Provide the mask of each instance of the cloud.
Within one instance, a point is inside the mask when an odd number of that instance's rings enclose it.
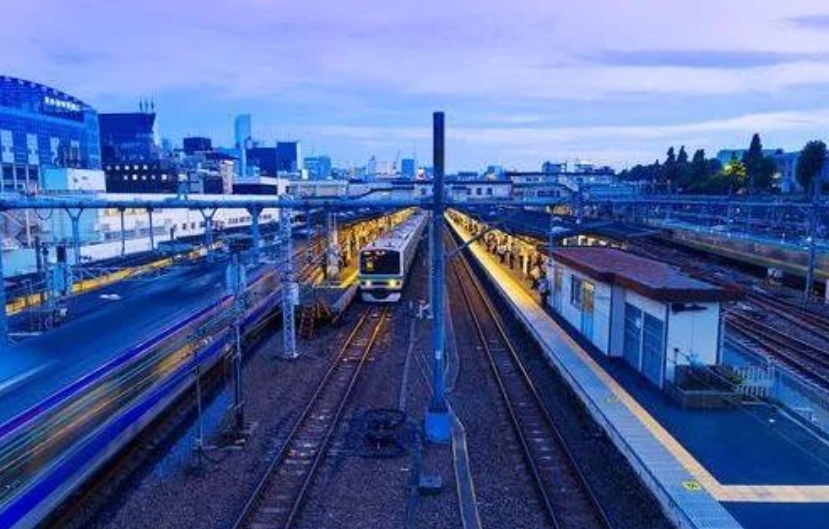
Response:
[[[230,139],[232,114],[250,110],[263,140],[290,137],[323,146],[339,159],[362,160],[382,149],[409,148],[409,142],[428,153],[428,116],[432,109],[443,108],[459,122],[456,137],[464,165],[514,157],[515,164],[536,163],[534,153],[580,152],[584,157],[650,156],[668,138],[734,142],[742,126],[786,132],[785,141],[799,142],[815,131],[814,122],[788,109],[823,99],[829,83],[829,32],[802,30],[829,28],[829,15],[817,15],[826,0],[730,0],[719,4],[714,15],[701,17],[699,0],[632,0],[621,6],[602,0],[562,2],[471,0],[354,0],[350,2],[270,0],[140,0],[30,0],[7,3],[3,11],[3,34],[0,38],[3,73],[52,84],[105,111],[129,110],[141,96],[156,96],[163,135],[178,137],[192,130],[218,133],[217,143]]]
[[[794,25],[805,29],[816,30],[829,31],[829,14],[816,14],[814,15],[808,15],[791,18],[787,20]]]
[[[605,50],[586,57],[589,61],[605,65],[643,67],[670,67],[704,69],[739,69],[763,67],[796,62],[823,62],[829,59],[829,54],[823,53],[802,53],[766,51],[706,50],[679,50],[664,49],[660,50],[636,50],[632,51],[614,50]]]

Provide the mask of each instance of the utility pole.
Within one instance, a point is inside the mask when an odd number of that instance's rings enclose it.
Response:
[[[214,217],[218,209],[214,209],[208,213],[203,209],[199,209],[200,212],[205,222],[205,231],[204,233],[205,237],[206,253],[207,261],[211,263],[214,261],[213,247],[214,241],[213,225],[214,221]]]
[[[148,215],[149,227],[149,234],[150,250],[151,252],[155,251],[154,230],[154,225],[153,208],[148,208],[147,211]]]
[[[226,278],[227,290],[234,296],[233,327],[234,350],[233,357],[234,391],[234,429],[238,436],[244,431],[244,400],[242,390],[242,361],[241,328],[245,305],[246,276],[244,267],[241,262],[238,248],[232,248],[231,262],[227,267]]]
[[[260,255],[261,238],[260,223],[260,216],[263,208],[258,207],[252,207],[247,209],[247,210],[251,217],[251,234],[252,244],[251,253],[253,262],[257,264],[259,263]]]
[[[1,247],[0,250],[0,345],[7,343],[9,337],[8,316],[6,310],[6,296],[4,275],[3,266],[3,252]]]
[[[80,227],[79,225],[80,217],[83,212],[83,208],[79,208],[76,213],[72,209],[66,208],[65,210],[71,221],[73,241],[73,247],[74,257],[73,261],[75,266],[79,266],[81,262]]]
[[[279,259],[281,266],[280,277],[282,292],[282,299],[281,308],[283,320],[283,356],[292,359],[297,357],[295,333],[295,314],[294,310],[296,293],[298,289],[294,270],[292,233],[291,226],[291,208],[281,207],[280,212],[279,227],[282,259]]]
[[[808,231],[808,241],[809,245],[808,254],[808,265],[804,295],[804,303],[808,303],[811,299],[812,295],[816,262],[816,248],[819,229],[820,197],[822,183],[820,175],[816,175],[813,182],[813,194],[812,203],[809,210]]]
[[[120,219],[120,251],[121,257],[124,257],[126,253],[125,230],[125,208],[121,207],[122,208],[118,208]]]
[[[433,117],[433,163],[434,167],[433,188],[433,202],[431,222],[431,281],[430,304],[433,322],[432,344],[433,350],[433,393],[430,405],[427,411],[425,423],[427,439],[437,443],[448,443],[451,436],[451,426],[449,414],[445,399],[444,367],[446,326],[445,313],[445,263],[442,237],[443,233],[445,204],[444,199],[444,161],[445,153],[444,132],[445,120],[443,112],[434,112]]]
[[[333,210],[329,210],[327,217],[327,237],[326,260],[326,279],[330,281],[338,280],[340,272],[340,252],[337,221],[337,212]]]

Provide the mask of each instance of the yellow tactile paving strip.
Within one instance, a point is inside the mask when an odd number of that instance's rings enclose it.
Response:
[[[829,485],[723,485],[691,454],[608,373],[539,307],[537,302],[527,291],[526,287],[518,282],[496,262],[495,258],[481,248],[480,244],[474,242],[471,249],[475,256],[490,272],[513,299],[536,325],[549,328],[551,333],[556,333],[584,363],[599,377],[609,390],[608,400],[615,400],[627,407],[643,425],[673,456],[694,478],[697,482],[683,484],[690,489],[699,485],[716,499],[723,502],[814,503],[829,503]],[[454,229],[466,240],[471,238],[469,233],[449,219]]]

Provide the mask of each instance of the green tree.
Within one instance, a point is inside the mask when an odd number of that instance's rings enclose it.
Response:
[[[685,146],[681,146],[680,150],[677,156],[676,163],[676,186],[682,191],[687,190],[691,185],[693,181],[693,174],[691,165],[689,163],[689,158],[685,148]]]
[[[767,191],[771,189],[774,174],[776,173],[776,166],[774,162],[771,158],[765,156],[763,152],[763,146],[759,134],[755,133],[752,138],[749,149],[744,155],[742,159],[742,163],[745,168],[749,192],[753,193],[758,190],[763,190]]]
[[[798,159],[797,170],[797,180],[807,193],[811,190],[813,193],[817,186],[818,178],[821,174],[827,157],[827,149],[826,144],[822,141],[810,141],[803,149]]]
[[[677,173],[677,160],[675,150],[673,146],[671,146],[666,153],[666,159],[663,165],[660,173],[662,182],[670,193],[676,183],[678,174]]]
[[[735,192],[745,186],[746,180],[746,169],[743,163],[734,156],[730,160],[723,169],[723,173],[728,183],[728,188],[729,192]]]
[[[700,189],[704,184],[710,175],[708,162],[705,156],[705,151],[702,149],[697,149],[692,157],[691,166],[691,187],[694,189]]]

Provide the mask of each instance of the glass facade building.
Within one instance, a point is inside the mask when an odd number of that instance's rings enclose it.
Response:
[[[38,187],[44,169],[54,167],[101,169],[101,155],[98,114],[93,108],[74,97],[48,86],[12,77],[0,76],[0,181],[4,190],[30,191]]]

